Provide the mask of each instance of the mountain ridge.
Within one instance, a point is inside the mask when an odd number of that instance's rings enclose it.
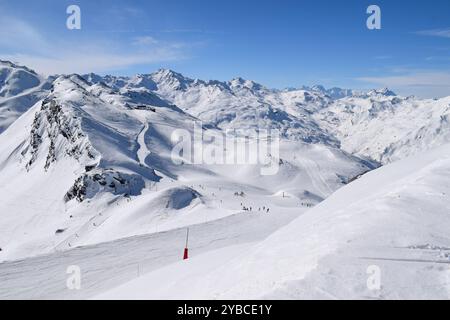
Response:
[[[440,117],[446,118],[446,98],[438,99],[418,99],[414,97],[400,97],[387,88],[370,90],[366,92],[336,88],[327,89],[320,85],[286,90],[269,89],[258,83],[238,77],[229,81],[225,81],[192,79],[169,69],[160,69],[152,73],[136,75],[132,77],[114,76],[102,76],[92,73],[81,76],[87,83],[108,86],[112,91],[127,95],[142,104],[167,105],[174,105],[204,122],[206,126],[224,129],[249,128],[261,126],[279,130],[284,137],[308,142],[328,144],[339,147],[350,153],[384,163],[390,159],[397,159],[396,153],[413,154],[409,151],[397,151],[397,149],[413,149],[413,132],[418,128],[408,128],[409,132],[395,137],[403,136],[405,140],[395,142],[391,137],[374,148],[365,142],[356,146],[348,145],[348,136],[363,135],[368,126],[375,127],[383,133],[387,132],[390,128],[380,128],[376,123],[378,118],[388,118],[389,112],[395,112],[392,107],[396,106],[408,113],[414,112],[427,123],[438,122]],[[17,94],[7,98],[0,98],[0,133],[32,105],[44,97],[57,77],[40,78],[33,71],[9,62],[2,62],[3,68],[16,68],[27,71],[37,79],[38,85],[29,89],[19,88],[24,94]],[[425,132],[430,141],[445,134],[445,120],[440,126],[433,124],[438,132]],[[361,118],[366,117],[364,127],[353,130],[353,123],[362,123]],[[11,89],[0,82],[0,92],[11,92]],[[435,105],[436,112],[429,114],[427,105]],[[363,151],[367,148],[373,148],[370,152]],[[416,132],[417,139],[422,136]],[[358,144],[361,139],[354,139]],[[372,104],[372,108],[365,108]]]

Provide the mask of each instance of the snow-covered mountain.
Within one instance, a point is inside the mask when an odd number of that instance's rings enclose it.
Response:
[[[431,299],[448,299],[450,294],[448,265],[450,261],[450,237],[448,233],[450,226],[449,204],[450,188],[448,181],[450,173],[450,145],[448,144],[430,152],[397,162],[376,170],[338,191],[319,205],[271,235],[266,240],[200,254],[189,261],[178,262],[157,270],[96,297],[100,299]]]
[[[90,84],[104,85],[121,94],[127,95],[137,103],[141,102],[155,105],[172,104],[202,121],[206,127],[224,130],[263,127],[279,130],[284,138],[311,143],[319,143],[342,149],[352,154],[382,163],[387,163],[440,145],[449,140],[447,119],[449,104],[448,98],[438,99],[420,99],[413,97],[400,97],[387,88],[365,92],[336,88],[327,89],[319,85],[299,89],[279,90],[269,89],[258,83],[240,78],[229,81],[206,81],[189,78],[171,70],[162,69],[150,74],[142,74],[132,77],[110,76],[102,76],[91,73],[82,77]],[[19,116],[47,94],[54,77],[45,80],[27,68],[18,66],[9,62],[2,62],[2,76],[0,102],[0,132],[6,128]]]
[[[311,139],[289,139],[285,136],[280,142],[280,155],[274,160],[279,168],[276,175],[262,176],[259,164],[241,165],[182,161],[181,165],[173,163],[172,152],[178,142],[173,140],[173,132],[182,129],[193,137],[204,135],[222,137],[229,126],[199,126],[199,119],[160,97],[159,93],[137,85],[127,85],[121,88],[111,87],[104,81],[93,83],[77,75],[56,77],[47,94],[0,135],[0,178],[9,183],[0,187],[2,195],[0,229],[0,259],[5,260],[69,249],[79,245],[94,244],[121,238],[164,231],[253,211],[273,210],[285,214],[284,223],[295,217],[302,211],[318,203],[356,176],[373,168],[369,163],[340,150],[333,139],[320,139],[320,134],[327,137],[312,121],[298,124],[298,130],[310,133]],[[287,124],[271,114],[259,128],[272,128]],[[218,151],[229,146],[206,142],[207,146],[200,148],[194,144],[194,152],[203,152],[211,144]],[[253,123],[242,123],[242,129],[254,128]]]
[[[393,95],[388,92],[373,92],[367,97],[350,97],[337,100],[313,116],[341,142],[342,149],[352,154],[372,159],[384,164],[388,163],[429,150],[450,141],[450,98],[419,100],[413,97],[406,98]]]
[[[50,79],[45,79],[31,70],[23,66],[19,66],[10,62],[0,60],[0,134],[20,116],[38,101],[44,97],[45,91],[49,89],[50,85]]]
[[[140,75],[130,78],[107,77],[103,78],[93,75],[86,75],[87,80],[93,83],[104,82],[111,86],[121,90],[132,88],[136,89],[153,91],[166,100],[203,121],[208,126],[222,129],[251,128],[264,127],[279,130],[284,137],[305,142],[322,143],[338,146],[338,141],[321,129],[311,118],[309,113],[327,103],[330,99],[317,94],[304,91],[295,93],[291,92],[280,92],[266,88],[252,81],[237,78],[228,82],[193,80],[171,70],[162,69],[150,75]],[[305,108],[293,108],[293,105],[300,106],[304,104]]]
[[[318,92],[327,95],[333,99],[339,99],[352,96],[356,96],[364,94],[365,93],[356,90],[348,89],[344,89],[336,87],[331,88],[327,89],[324,86],[320,85],[315,85],[311,87],[305,86],[302,87],[303,90],[308,91]],[[291,90],[295,90],[297,89],[293,89]]]
[[[283,242],[308,256],[308,271],[315,270],[311,263],[330,258],[334,249],[346,248],[345,239],[372,249],[375,239],[367,235],[367,242],[357,242],[369,232],[381,230],[376,216],[359,207],[359,201],[378,204],[390,213],[395,207],[370,196],[370,188],[382,194],[393,194],[401,184],[412,179],[412,169],[382,189],[390,172],[401,165],[383,168],[358,181],[361,176],[382,164],[388,164],[450,143],[449,118],[450,98],[430,100],[398,96],[387,88],[365,92],[318,86],[284,90],[271,89],[250,80],[210,81],[191,79],[173,71],[162,69],[156,72],[132,77],[88,75],[63,75],[45,78],[26,68],[2,61],[0,76],[0,180],[6,182],[0,185],[0,262],[0,297],[17,298],[93,297],[136,277],[135,266],[140,270],[163,272],[179,259],[179,249],[184,246],[185,227],[191,227],[192,253],[212,261],[224,261],[210,257],[219,252],[230,259],[256,244],[267,245],[284,263],[276,270],[268,270],[268,280],[285,285],[287,280],[300,280],[300,276],[287,271],[287,264],[296,263],[298,258],[280,247]],[[39,270],[58,270],[70,264],[74,257],[80,257],[84,270],[91,270],[90,287],[82,292],[68,291],[58,275],[51,279]],[[434,246],[448,245],[439,228],[433,233],[434,224],[425,230],[431,236],[409,237],[412,225],[399,218],[380,213],[380,217],[404,228],[408,246],[430,244]],[[427,158],[403,162],[406,168],[413,168],[430,174],[430,193],[446,195],[446,186],[426,166]],[[270,140],[259,135],[247,136],[248,132],[280,132],[279,154],[259,148]],[[262,158],[262,162],[251,162],[243,150],[229,143],[247,140],[249,149]],[[226,288],[226,295],[219,286],[207,294],[236,298],[240,286]],[[186,135],[193,140],[188,150],[173,155]],[[320,250],[309,256],[309,244],[324,249],[327,241],[334,241],[337,247]],[[292,295],[291,291],[272,292],[265,287],[261,292],[269,296]],[[433,163],[444,178],[447,173],[444,161]],[[258,248],[243,265],[252,266],[259,256]],[[446,159],[448,151],[445,147],[429,154]],[[233,162],[209,160],[231,153]],[[402,242],[386,229],[386,241]],[[17,288],[47,287],[47,291],[24,291]],[[253,296],[252,285],[243,281],[244,291]],[[267,166],[277,167],[272,175],[261,174]],[[236,264],[227,264],[232,271],[242,260],[235,260]],[[433,222],[438,220],[443,212],[436,211]],[[98,272],[102,272],[103,284],[98,284]],[[341,238],[340,231],[356,237]],[[117,267],[108,271],[104,266],[113,264]],[[443,240],[432,242],[433,234]],[[205,268],[211,268],[217,264],[205,264]],[[36,273],[27,273],[31,265]],[[406,206],[400,212],[409,212]],[[319,231],[326,235],[322,240]]]
[[[386,163],[425,151],[449,141],[449,130],[447,118],[449,107],[449,98],[435,99],[421,99],[414,97],[400,97],[387,88],[372,90],[365,92],[336,88],[327,89],[319,85],[299,89],[279,90],[269,89],[260,84],[239,78],[226,82],[194,80],[170,70],[162,69],[152,74],[137,76],[133,78],[115,77],[109,76],[105,78],[90,76],[93,82],[102,80],[118,88],[138,88],[152,91],[212,126],[224,129],[251,126],[266,126],[279,129],[286,138],[307,142],[328,144],[342,149],[353,154],[382,163]]]

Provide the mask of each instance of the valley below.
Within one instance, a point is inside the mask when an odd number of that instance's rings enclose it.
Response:
[[[45,77],[28,68],[6,61],[0,61],[0,98],[0,209],[0,299],[403,299],[450,298],[450,98],[426,99],[399,96],[386,88],[364,92],[338,88],[326,89],[320,86],[281,90],[267,88],[260,84],[240,78],[224,82],[192,79],[167,69],[129,77],[73,74]],[[71,288],[71,266],[79,268],[79,288]],[[183,253],[188,239],[189,259],[183,261]],[[180,151],[180,141],[190,142]]]

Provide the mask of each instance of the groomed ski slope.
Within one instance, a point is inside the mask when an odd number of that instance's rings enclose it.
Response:
[[[421,155],[400,161],[373,171],[336,192],[323,202],[278,231],[265,240],[250,246],[237,246],[193,256],[191,260],[179,262],[153,272],[96,297],[98,299],[241,299],[273,298],[278,299],[426,299],[431,298],[450,299],[450,144]],[[367,283],[371,275],[367,273],[376,267],[380,272],[380,290],[369,290]]]
[[[271,176],[261,176],[261,166],[236,164],[218,165],[191,164],[177,165],[170,159],[175,143],[170,139],[175,129],[184,129],[194,135],[194,118],[173,106],[163,104],[144,110],[137,110],[127,96],[113,92],[101,85],[89,85],[77,75],[61,77],[54,81],[54,90],[45,101],[38,103],[25,113],[0,135],[0,181],[9,181],[0,186],[0,261],[10,261],[114,240],[175,229],[218,219],[241,212],[245,207],[259,213],[268,208],[274,213],[289,210],[299,212],[319,202],[350,179],[370,169],[365,162],[330,146],[285,140],[280,141],[280,160],[278,174]],[[91,186],[83,202],[75,198],[67,201],[66,197],[80,181],[92,181],[96,177],[108,179],[120,173],[127,189],[123,189],[120,182],[106,183],[101,187],[94,182],[84,184]],[[60,128],[72,128],[73,133],[60,133],[58,123],[64,125]],[[71,155],[72,150],[88,150],[96,156],[89,158],[87,151]],[[51,113],[52,101],[54,107],[61,106],[60,112]],[[134,99],[142,97],[134,92]],[[225,148],[218,143],[216,148]],[[210,133],[220,131],[208,129]],[[54,117],[54,123],[47,122]]]
[[[192,80],[169,70],[128,78],[88,80],[74,74],[44,80],[28,69],[0,61],[0,80],[8,74],[8,86],[0,85],[0,244],[0,298],[130,298],[358,298],[375,299],[448,297],[449,215],[448,146],[426,154],[429,149],[449,142],[449,98],[423,100],[397,96],[387,90],[359,94],[343,93],[337,101],[319,87],[282,91],[268,89],[256,83],[239,78],[228,82]],[[201,135],[220,135],[231,129],[277,129],[281,134],[279,167],[277,175],[261,176],[261,165],[173,163],[171,153],[176,145],[171,136],[176,129],[186,130],[193,137],[200,138],[195,128],[201,128]],[[337,193],[333,192],[375,166],[364,159],[371,158],[386,164],[420,153],[424,154],[370,173]],[[82,290],[68,290],[66,269],[71,265],[81,266]],[[382,290],[370,291],[366,287],[368,266],[377,266],[381,272]],[[187,226],[191,228],[191,261],[181,262]],[[217,140],[206,139],[205,145],[225,151],[226,147]],[[194,145],[194,154],[204,151]],[[324,200],[317,208],[306,211]]]
[[[114,241],[75,248],[71,250],[49,254],[31,258],[1,263],[0,268],[0,299],[83,299],[90,298],[131,280],[138,278],[146,273],[156,270],[177,262],[182,258],[185,242],[186,228],[179,228],[166,231],[127,238]],[[261,241],[274,232],[304,212],[290,209],[277,215],[242,212],[212,221],[190,226],[190,253],[195,257],[207,252],[229,247],[241,246],[245,247],[253,243]],[[68,267],[75,265],[81,268],[81,290],[68,290],[66,283],[69,276],[66,272]]]

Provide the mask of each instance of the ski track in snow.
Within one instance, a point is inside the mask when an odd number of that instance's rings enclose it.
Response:
[[[95,297],[99,299],[242,299],[376,299],[448,299],[450,291],[450,240],[448,233],[450,223],[449,206],[450,144],[427,153],[382,167],[354,181],[336,192],[327,199],[266,239],[243,252],[238,248],[234,252],[224,251],[208,252],[191,260],[189,264],[176,263],[148,274],[144,278],[131,282]],[[380,271],[379,288],[375,290],[368,285],[374,274],[369,270],[374,268]],[[147,287],[157,287],[159,291],[147,291]],[[171,275],[171,282],[166,281],[167,275]]]
[[[80,247],[71,250],[15,261],[0,263],[0,299],[84,299],[92,297],[112,288],[134,279],[144,274],[181,260],[185,243],[186,227],[150,235],[138,236],[92,246]],[[301,212],[297,210],[287,214],[271,214],[241,213],[218,220],[190,227],[190,255],[195,256],[210,251],[234,245],[253,243],[264,239],[279,228],[296,218]],[[69,290],[66,286],[66,282],[69,275],[65,272],[70,265],[78,265],[81,269],[81,290]]]
[[[62,214],[70,215],[60,190],[68,190],[74,180],[85,172],[87,162],[80,162],[72,178],[60,160],[67,157],[62,151],[48,171],[42,169],[51,142],[49,134],[41,136],[52,124],[48,119],[35,127],[31,114],[9,126],[11,130],[1,137],[2,155],[10,155],[0,166],[4,185],[0,187],[2,197],[0,244],[6,257],[30,257],[0,263],[0,299],[83,299],[96,297],[135,278],[144,286],[138,294],[161,298],[165,286],[188,280],[185,293],[203,295],[211,282],[216,291],[222,281],[235,282],[241,271],[245,272],[233,288],[223,287],[223,294],[239,298],[266,293],[269,298],[327,298],[354,297],[373,298],[357,287],[354,292],[349,282],[365,285],[367,264],[381,264],[386,278],[383,295],[374,298],[442,296],[442,292],[426,289],[449,284],[440,278],[449,258],[447,235],[447,166],[435,175],[430,171],[410,186],[421,187],[425,179],[433,178],[427,190],[410,188],[410,193],[399,193],[409,181],[397,180],[398,188],[388,189],[391,195],[386,197],[374,193],[379,186],[390,184],[400,167],[372,184],[365,195],[359,192],[367,187],[354,182],[337,196],[348,190],[347,198],[328,197],[340,186],[338,176],[352,177],[366,171],[360,161],[337,152],[327,156],[328,148],[341,148],[349,153],[388,163],[448,142],[450,99],[424,100],[398,97],[386,89],[365,94],[334,92],[342,97],[338,100],[330,99],[322,88],[306,88],[284,92],[269,90],[253,82],[240,79],[225,83],[209,83],[188,79],[167,69],[151,75],[125,79],[124,84],[95,84],[76,76],[61,76],[53,82],[52,94],[44,88],[44,81],[11,97],[0,99],[0,104],[13,103],[42,89],[42,96],[55,100],[70,117],[77,110],[90,141],[108,165],[119,171],[132,172],[138,176],[149,169],[163,176],[162,182],[153,184],[155,190],[162,189],[163,201],[172,202],[189,192],[188,185],[202,196],[193,206],[171,211],[150,197],[135,206],[113,210],[111,206],[128,199],[111,197],[108,205],[100,206],[94,199],[92,205],[75,211],[75,224]],[[287,149],[287,154],[306,152],[299,159],[300,168],[289,164],[282,167],[281,176],[263,179],[250,168],[226,168],[214,166],[204,171],[199,167],[175,167],[170,163],[171,131],[179,128],[191,129],[194,117],[211,126],[210,130],[263,127],[282,129],[286,139],[321,147],[302,148],[299,144]],[[30,127],[37,130],[40,166],[28,172],[16,170],[13,161],[29,140]],[[328,200],[289,225],[307,209],[297,209],[297,198],[284,199],[284,190],[295,191],[303,189]],[[81,267],[81,291],[66,288],[67,269],[71,264]],[[392,248],[392,243],[425,246],[438,240],[441,248],[430,252],[426,249]],[[187,225],[190,225],[190,264],[181,261]],[[212,188],[204,183],[212,178],[224,181],[227,191],[209,194]],[[69,146],[59,132],[56,149],[60,151]],[[137,104],[154,105],[155,111],[133,109]],[[418,168],[446,155],[447,151],[425,160]],[[274,286],[281,279],[293,281],[273,292]],[[265,204],[272,214],[257,213],[256,207]],[[154,223],[157,232],[143,235],[145,227]],[[167,293],[169,298],[182,293],[178,285]],[[236,191],[245,192],[245,198],[228,198]],[[336,256],[324,249],[335,246],[341,250]],[[272,197],[272,202],[265,196],[283,192],[283,198]],[[214,220],[201,220],[199,214],[210,214]],[[379,219],[392,219],[391,224],[380,226]],[[252,213],[237,211],[250,206],[256,210]],[[181,182],[170,181],[171,173],[176,173]],[[375,198],[379,199],[366,209],[363,204]],[[409,294],[409,282],[419,290]],[[217,272],[216,277],[204,278],[207,273]],[[257,248],[249,260],[242,252],[250,253]],[[62,235],[55,236],[55,230],[64,230]],[[56,122],[61,124],[65,117],[59,116]],[[427,229],[431,216],[435,222]],[[150,276],[148,284],[142,275]],[[308,265],[316,257],[322,259]],[[53,169],[60,163],[63,169]],[[309,272],[305,280],[302,271]],[[378,247],[386,239],[391,241]]]
[[[322,194],[323,198],[327,198],[329,195],[333,193],[333,191],[325,180],[325,179],[321,173],[321,170],[318,165],[314,161],[304,158],[300,158],[299,161],[303,167],[304,167],[305,171],[310,178],[315,188]]]
[[[139,144],[139,148],[137,152],[137,156],[140,164],[145,166],[146,164],[146,158],[150,155],[151,151],[148,148],[145,141],[145,136],[147,132],[149,129],[149,124],[146,120],[144,127],[140,133],[137,139],[137,143]]]
[[[106,210],[101,212],[90,219],[74,233],[63,241],[56,245],[55,250],[58,251],[68,250],[77,246],[78,242],[83,239],[87,236],[97,228],[99,227],[104,223],[110,218],[112,214],[112,210]],[[127,198],[116,198],[118,199],[112,203],[119,205],[121,201],[127,201]]]

